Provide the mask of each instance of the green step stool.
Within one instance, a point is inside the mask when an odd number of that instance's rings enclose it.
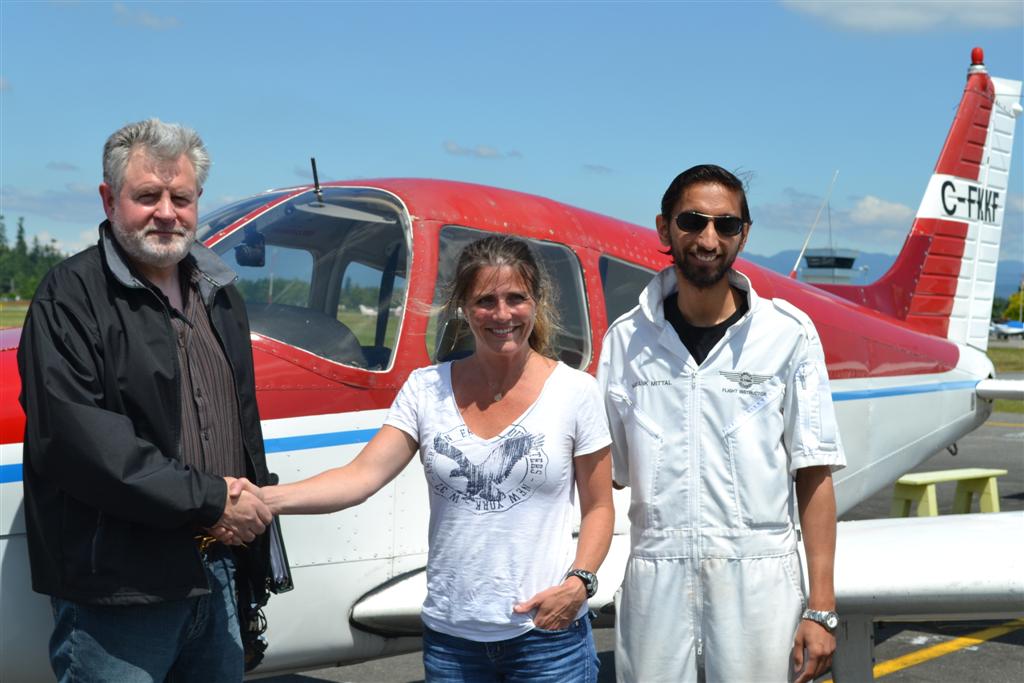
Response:
[[[979,497],[979,512],[1000,512],[997,478],[1008,473],[1005,469],[962,468],[957,469],[906,474],[899,478],[895,484],[890,517],[910,517],[911,505],[917,503],[917,516],[935,516],[939,514],[936,498],[935,485],[942,482],[957,481],[952,513],[957,514],[969,513],[973,496]]]

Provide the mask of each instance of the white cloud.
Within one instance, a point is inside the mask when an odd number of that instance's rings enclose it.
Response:
[[[853,207],[845,207],[834,199],[831,206],[822,211],[810,243],[812,247],[828,244],[830,224],[832,242],[836,247],[876,252],[895,253],[899,251],[911,226],[914,212],[906,206],[871,196],[855,197]],[[814,222],[822,203],[822,197],[787,187],[780,202],[751,206],[754,221],[749,248],[755,253],[774,253],[787,249],[799,249]]]
[[[600,175],[605,175],[613,173],[613,169],[607,166],[599,164],[585,163],[587,164],[583,164],[583,169],[588,172]]]
[[[861,198],[849,212],[849,218],[852,223],[863,226],[897,223],[908,226],[914,215],[914,210],[907,206],[868,195]]]
[[[1024,213],[1024,195],[1020,194],[1010,193],[1007,198],[1008,203],[1007,203],[1006,211],[1013,211],[1021,213]]]
[[[1007,260],[1019,260],[1024,261],[1024,195],[1012,193],[1007,196],[1007,204],[1005,208],[1001,242],[1000,259]]]
[[[79,167],[73,163],[61,161],[51,161],[46,166],[47,170],[62,171],[75,171],[79,170]]]
[[[518,158],[523,158],[522,152],[514,150],[504,153],[491,146],[486,145],[464,146],[450,140],[443,142],[442,148],[449,154],[456,156],[468,156],[483,159]]]
[[[208,198],[204,196],[201,203],[204,207],[203,210],[214,210],[245,198],[244,196],[227,194],[223,194],[215,198]]]
[[[895,2],[887,0],[783,0],[782,5],[791,10],[811,15],[839,28],[857,31],[880,32],[912,32],[954,26],[964,28],[1008,28],[1020,26],[1024,21],[1024,14],[1020,0],[919,0],[912,2]]]
[[[143,10],[135,9],[122,2],[115,2],[112,9],[119,24],[159,31],[180,27],[180,21],[174,16],[158,16]]]
[[[63,188],[44,192],[29,190],[10,185],[0,186],[0,203],[9,217],[22,213],[35,215],[59,221],[86,225],[97,224],[103,216],[102,206],[96,187],[80,184],[68,183]]]

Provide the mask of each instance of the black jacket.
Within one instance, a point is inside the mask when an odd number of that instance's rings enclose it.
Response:
[[[100,226],[100,243],[56,265],[42,280],[28,312],[17,353],[22,382],[21,402],[27,418],[24,446],[24,499],[33,590],[62,598],[96,604],[137,604],[189,597],[209,592],[204,570],[193,536],[220,519],[226,498],[225,480],[183,465],[180,455],[180,372],[175,348],[176,338],[165,301],[136,278],[106,222]],[[244,303],[233,285],[234,273],[211,251],[196,243],[188,256],[201,273],[199,291],[234,375],[249,479],[262,486],[268,479],[256,401],[249,327]],[[260,585],[268,567],[266,545],[259,537],[240,558],[240,565],[257,574],[253,583]]]

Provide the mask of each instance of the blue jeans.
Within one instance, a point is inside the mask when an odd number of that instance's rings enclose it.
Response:
[[[478,642],[440,633],[425,627],[423,639],[423,659],[426,683],[596,683],[599,664],[592,635],[589,615],[585,615],[563,630],[547,631],[537,628],[515,638],[493,642]]]
[[[243,658],[234,587],[234,560],[230,549],[215,543],[208,551],[204,562],[211,593],[200,597],[139,605],[113,606],[84,604],[57,598],[52,598],[55,626],[50,642],[50,662],[58,681],[90,682],[149,683],[185,681],[236,682],[243,679]]]

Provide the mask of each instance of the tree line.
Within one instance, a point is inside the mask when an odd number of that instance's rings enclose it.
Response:
[[[266,277],[254,280],[241,279],[235,283],[246,302],[283,304],[304,307],[308,306],[310,286],[307,280],[299,278],[276,278],[272,280]],[[357,311],[362,305],[376,310],[379,304],[379,287],[375,285],[356,285],[349,276],[345,280],[339,296],[339,309]],[[401,304],[404,297],[404,282],[396,284],[390,300],[390,308]]]
[[[55,241],[45,244],[41,242],[37,236],[33,237],[30,245],[26,240],[23,216],[18,218],[14,242],[9,244],[4,216],[0,214],[0,300],[31,299],[41,279],[50,268],[66,257],[57,249]]]

